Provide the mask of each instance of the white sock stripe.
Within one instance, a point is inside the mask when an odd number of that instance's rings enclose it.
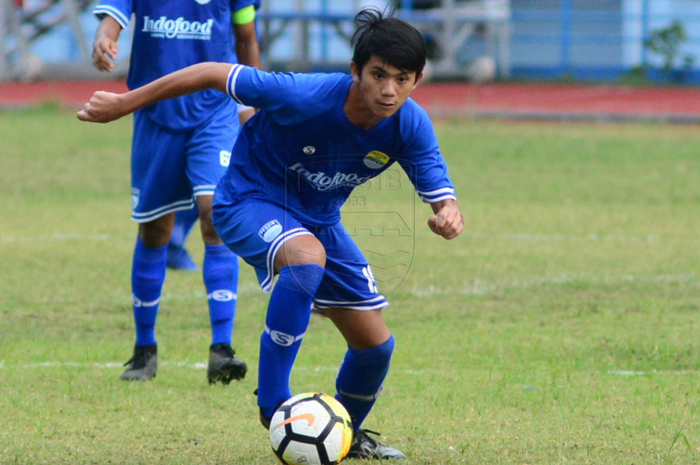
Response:
[[[132,294],[132,302],[134,307],[153,307],[158,305],[160,301],[160,296],[157,300],[145,302],[136,296],[137,295]]]
[[[340,389],[339,394],[342,396],[347,397],[365,402],[372,402],[376,401],[382,388],[380,386],[380,388],[379,392],[373,395],[361,395],[349,393],[345,391],[341,390]]]
[[[219,289],[207,294],[207,299],[223,302],[237,300],[237,294],[229,290],[225,289]]]
[[[301,335],[295,336],[275,330],[271,330],[267,325],[264,331],[270,338],[273,342],[279,345],[284,347],[288,347],[301,340],[302,340],[306,333],[302,333]]]

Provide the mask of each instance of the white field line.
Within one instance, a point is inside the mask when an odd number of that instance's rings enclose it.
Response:
[[[665,374],[669,373],[671,374],[683,376],[688,375],[696,375],[700,374],[697,370],[678,370],[666,371],[653,369],[647,372],[643,371],[619,370],[609,370],[606,374],[621,376],[647,376],[657,374]]]
[[[619,276],[607,276],[596,278],[566,274],[557,277],[547,278],[535,278],[528,280],[507,280],[496,282],[490,282],[478,279],[465,284],[462,288],[451,287],[447,288],[433,286],[409,288],[398,287],[398,292],[405,292],[417,297],[425,297],[447,295],[481,296],[511,290],[519,290],[550,285],[563,285],[577,283],[603,284],[642,283],[675,283],[694,284],[698,282],[696,273],[688,273],[676,275],[661,275],[650,277],[640,277],[631,275]],[[206,294],[203,290],[187,293],[180,293],[166,292],[161,297],[160,303],[190,301],[206,301]],[[110,303],[122,305],[127,305],[131,303],[131,298],[127,293],[122,297],[96,297],[92,302]],[[239,286],[238,295],[261,293],[260,287],[255,282],[247,282]],[[51,303],[72,303],[83,302],[74,299],[53,297]]]
[[[125,365],[119,362],[89,363],[57,361],[51,361],[36,363],[28,363],[12,365],[8,365],[5,361],[0,361],[0,369],[31,369],[54,368],[89,368],[122,369]],[[649,371],[615,370],[608,370],[605,374],[619,376],[645,376],[670,374],[680,376],[693,376],[700,375],[700,372],[695,370],[671,370],[667,371],[654,369]],[[191,362],[187,361],[175,362],[166,362],[159,363],[159,366],[172,366],[180,368],[199,370],[203,370],[207,369],[207,363],[203,362]],[[314,367],[301,366],[294,367],[294,371],[311,372],[330,372],[337,373],[339,367],[335,366]],[[399,369],[394,371],[404,374],[413,375],[422,375],[426,373],[426,370],[403,370]]]
[[[470,283],[466,283],[463,288],[442,288],[434,286],[418,287],[407,291],[411,294],[418,297],[440,295],[467,295],[480,296],[501,291],[524,289],[549,285],[557,285],[579,283],[602,284],[617,284],[637,282],[642,283],[693,283],[697,281],[695,272],[677,275],[662,275],[650,277],[640,277],[632,275],[618,276],[607,276],[596,278],[567,274],[550,278],[536,278],[528,280],[506,280],[494,283],[477,279]]]
[[[507,233],[500,236],[504,239],[526,242],[590,242],[613,243],[625,242],[634,243],[647,243],[658,242],[662,239],[654,235],[606,235],[592,234],[574,235],[552,234]]]
[[[24,363],[13,365],[9,365],[4,361],[0,361],[0,369],[30,369],[53,368],[94,368],[117,369],[124,369],[124,364],[119,362],[89,363],[58,361],[51,361],[36,363]],[[175,362],[166,362],[159,362],[159,367],[170,366],[181,368],[199,370],[207,370],[207,362],[191,362],[187,361]],[[335,366],[315,367],[310,367],[301,366],[294,367],[294,371],[313,372],[332,372],[337,373],[339,367]],[[400,373],[414,375],[420,375],[426,373],[422,370],[396,370]]]
[[[66,234],[56,233],[51,235],[37,236],[26,236],[4,235],[0,235],[0,243],[37,243],[54,242],[77,241],[108,241],[117,239],[116,237],[109,234],[96,234],[92,235],[72,234]],[[128,236],[133,238],[133,235]]]

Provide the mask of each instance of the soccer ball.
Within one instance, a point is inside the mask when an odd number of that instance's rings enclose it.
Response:
[[[344,407],[334,398],[326,394],[311,392],[297,395],[284,402],[273,415],[270,426],[270,440],[274,453],[284,465],[330,465],[339,463],[349,452],[353,436],[351,419]]]

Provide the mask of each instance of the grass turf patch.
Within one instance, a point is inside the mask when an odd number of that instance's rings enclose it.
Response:
[[[398,267],[374,270],[391,303],[385,315],[398,343],[385,389],[365,426],[383,432],[382,440],[406,452],[409,463],[476,464],[590,463],[683,464],[700,461],[698,308],[700,166],[697,128],[659,125],[519,124],[493,122],[441,122],[436,128],[467,221],[464,236],[449,242],[432,235],[425,224],[431,210],[418,201],[404,177],[385,180],[397,189],[358,189],[344,210],[348,226],[392,228],[391,211],[406,221],[399,249],[411,256]],[[259,336],[264,326],[265,299],[249,266],[242,265],[234,346],[250,368],[247,379],[226,387],[207,385],[205,372],[209,333],[205,295],[199,273],[168,272],[157,327],[161,367],[154,382],[130,384],[117,379],[134,343],[129,274],[136,227],[129,221],[129,157],[131,120],[104,125],[83,124],[57,108],[0,113],[2,166],[0,173],[0,249],[4,262],[0,292],[0,464],[110,464],[275,463],[265,432],[258,423],[255,396]],[[345,351],[342,339],[327,320],[313,318],[292,377],[293,393],[315,390],[333,393],[335,373]],[[380,252],[396,242],[391,235],[357,235],[365,250]],[[201,265],[202,247],[195,232],[188,246]]]

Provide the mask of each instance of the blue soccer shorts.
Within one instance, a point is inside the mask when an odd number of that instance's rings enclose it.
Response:
[[[255,269],[260,284],[265,293],[272,290],[275,273],[274,268],[275,257],[285,242],[297,236],[310,234],[315,236],[325,248],[326,256],[325,274],[314,298],[314,309],[318,311],[327,308],[344,308],[358,310],[371,310],[385,308],[389,304],[383,295],[379,293],[369,264],[351,237],[340,223],[327,227],[316,227],[306,226],[297,221],[289,212],[278,206],[261,200],[249,199],[233,206],[218,205],[215,196],[213,218],[213,222],[219,236],[234,253],[241,257]]]
[[[237,135],[237,118],[215,118],[201,126],[190,130],[174,131],[156,124],[142,112],[135,112],[131,162],[132,202],[132,220],[141,223],[148,222],[174,211],[193,208],[195,196],[212,195],[219,180],[224,174],[229,164],[231,151]]]

